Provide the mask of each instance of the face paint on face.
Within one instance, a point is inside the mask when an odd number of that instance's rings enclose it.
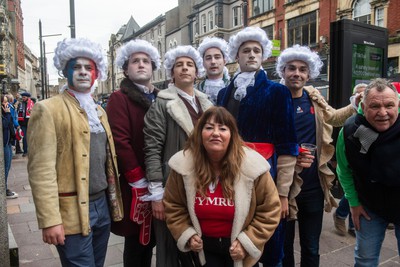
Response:
[[[85,58],[74,58],[69,61],[66,68],[67,72],[67,78],[69,87],[74,90],[80,92],[89,92],[94,82],[97,77],[96,65],[92,60]]]

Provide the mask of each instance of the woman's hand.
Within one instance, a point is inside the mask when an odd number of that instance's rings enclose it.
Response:
[[[198,252],[200,252],[203,248],[203,242],[201,238],[196,234],[189,239],[188,243],[188,247],[189,247],[191,251]]]
[[[236,239],[232,244],[229,250],[230,251],[230,255],[234,262],[235,261],[239,261],[244,259],[247,253],[246,251],[241,244],[239,240]]]
[[[10,106],[9,108],[8,104],[2,104],[2,108],[5,113],[10,113]]]

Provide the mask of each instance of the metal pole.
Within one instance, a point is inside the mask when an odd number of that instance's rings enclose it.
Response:
[[[40,19],[39,21],[39,31],[40,49],[40,60],[41,78],[41,92],[42,100],[46,99],[45,98],[44,92],[45,88],[44,84],[45,84],[44,68],[43,51],[42,34],[42,24]]]
[[[47,73],[47,61],[45,49],[45,41],[43,41],[43,53],[44,69],[44,81],[45,81],[44,86],[45,96],[47,100],[48,97],[48,90]]]
[[[75,29],[75,15],[74,0],[70,0],[70,26],[71,34],[71,38],[76,38]]]

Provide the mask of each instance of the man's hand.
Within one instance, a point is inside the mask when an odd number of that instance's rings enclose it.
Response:
[[[359,231],[360,229],[360,217],[362,216],[366,218],[367,220],[371,220],[371,219],[367,213],[363,208],[364,207],[360,205],[360,206],[351,207],[351,213],[353,222],[356,230]]]
[[[159,220],[165,220],[165,214],[163,202],[161,200],[159,201],[152,201],[152,210],[154,218],[158,219]]]
[[[279,196],[281,204],[281,217],[282,219],[286,218],[289,214],[288,202],[288,198],[283,196]]]
[[[310,153],[312,152],[306,151],[301,151],[297,157],[296,165],[301,166],[299,167],[307,168],[311,167],[311,166],[313,162],[315,157]]]
[[[239,261],[244,259],[246,255],[246,251],[245,250],[241,244],[239,240],[236,239],[232,244],[229,250],[231,258],[234,260],[232,261]]]
[[[188,247],[189,247],[191,251],[198,252],[200,252],[203,248],[203,242],[201,238],[196,234],[189,239],[188,243]]]
[[[44,242],[48,244],[59,245],[64,245],[65,238],[64,229],[62,224],[58,225],[42,229],[42,237]]]

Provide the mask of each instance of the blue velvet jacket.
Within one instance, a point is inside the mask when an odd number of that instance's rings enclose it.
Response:
[[[298,156],[298,147],[294,123],[294,112],[292,98],[290,91],[286,86],[268,80],[266,73],[262,70],[257,72],[254,86],[248,86],[246,97],[241,100],[237,120],[239,131],[245,142],[255,142],[270,143],[274,144],[275,152],[270,160],[272,177],[276,178],[276,160],[278,155],[287,155]],[[218,97],[217,105],[226,107],[233,90],[235,77],[228,86],[219,92]]]

